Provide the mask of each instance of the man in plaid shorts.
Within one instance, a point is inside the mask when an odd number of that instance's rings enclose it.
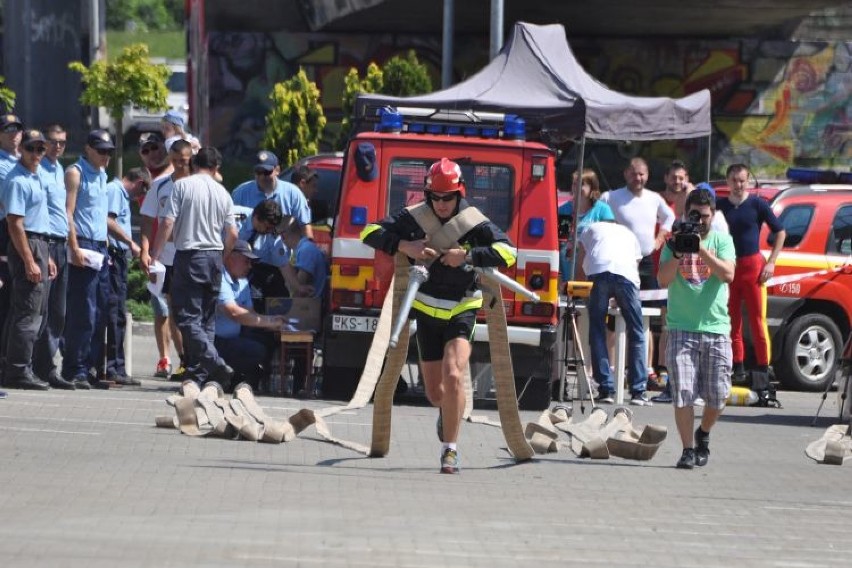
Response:
[[[734,246],[731,236],[710,230],[715,210],[715,200],[707,189],[699,189],[690,193],[686,202],[686,213],[699,218],[699,252],[690,253],[677,250],[674,239],[670,239],[662,251],[657,278],[660,285],[668,287],[668,309],[666,321],[669,332],[666,359],[671,383],[676,424],[684,449],[676,467],[686,469],[706,465],[709,458],[709,433],[724,409],[731,385],[732,356],[728,304],[728,284],[733,281],[735,266]],[[699,427],[693,432],[695,398],[701,396],[706,402]]]

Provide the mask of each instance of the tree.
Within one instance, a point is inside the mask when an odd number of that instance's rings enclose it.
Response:
[[[368,66],[365,79],[361,79],[356,68],[351,68],[344,80],[344,91],[342,99],[342,109],[343,115],[337,140],[334,146],[339,150],[343,150],[349,138],[355,103],[358,95],[364,93],[376,93],[381,91],[383,83],[383,73],[376,63],[372,62]]]
[[[318,153],[322,134],[326,124],[326,119],[320,101],[320,93],[315,83],[309,80],[303,68],[300,68],[298,73],[286,81],[275,84],[270,95],[272,105],[266,117],[266,130],[264,138],[265,147],[275,151],[285,164],[292,164],[302,157]]]
[[[106,28],[113,30],[125,30],[130,26],[143,31],[150,30],[174,30],[182,27],[183,20],[184,0],[106,0]]]
[[[16,100],[16,93],[5,85],[5,78],[0,75],[0,106],[4,107],[3,113],[9,113],[13,111]]]
[[[383,75],[383,85],[380,93],[395,96],[410,96],[427,93],[432,91],[431,81],[426,66],[418,61],[415,51],[410,49],[405,58],[394,56],[385,63],[382,69]]]
[[[342,103],[343,116],[340,127],[339,135],[335,145],[337,149],[344,149],[349,138],[355,102],[358,95],[364,93],[379,93],[394,96],[410,96],[432,92],[431,78],[425,65],[419,62],[414,50],[409,50],[405,57],[395,56],[385,62],[381,70],[374,61],[369,64],[365,78],[361,79],[356,69],[352,67],[344,80],[344,91]]]
[[[88,68],[79,61],[69,63],[69,68],[81,74],[81,79],[85,87],[80,97],[80,104],[106,108],[116,126],[116,173],[119,178],[122,174],[123,130],[122,126],[125,107],[132,104],[153,111],[163,111],[167,109],[167,89],[166,82],[171,72],[167,66],[151,63],[147,45],[143,44],[133,44],[123,49],[121,54],[112,62],[101,60],[93,62]]]

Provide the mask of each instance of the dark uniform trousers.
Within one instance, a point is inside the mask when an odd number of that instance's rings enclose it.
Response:
[[[215,348],[215,312],[221,284],[223,264],[223,250],[186,250],[176,252],[173,267],[173,272],[170,291],[171,295],[171,308],[184,342],[184,361],[186,370],[199,382],[207,380],[208,374],[226,364]]]
[[[32,283],[27,278],[24,262],[14,245],[10,245],[8,252],[11,277],[10,308],[6,324],[7,338],[5,381],[12,381],[33,377],[31,365],[34,345],[44,316],[46,301],[46,283],[48,279],[48,244],[46,236],[34,235],[27,233],[28,245],[36,262],[41,270],[42,278],[38,283]]]
[[[37,377],[44,380],[48,380],[58,372],[53,358],[59,349],[63,334],[65,322],[67,286],[68,281],[67,258],[67,246],[65,238],[51,237],[48,244],[49,255],[55,264],[57,273],[55,279],[46,281],[46,300],[45,315],[34,347],[33,360],[33,369]]]
[[[110,290],[107,309],[106,376],[126,376],[124,345],[126,330],[126,309],[128,270],[128,251],[119,247],[110,247],[109,252],[111,261],[109,271]]]

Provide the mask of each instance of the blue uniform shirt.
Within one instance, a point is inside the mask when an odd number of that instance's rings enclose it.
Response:
[[[10,154],[4,150],[0,149],[0,219],[4,219],[6,215],[5,200],[2,195],[3,182],[11,170],[15,167],[18,162],[18,158]]]
[[[128,236],[132,236],[130,198],[121,180],[117,178],[107,184],[108,202],[108,214],[116,216],[116,222]],[[129,249],[127,244],[110,236],[109,243],[125,251]]]
[[[289,255],[281,237],[275,235],[261,234],[256,234],[250,221],[243,224],[238,233],[238,239],[246,241],[251,247],[253,251],[258,257],[259,262],[278,267],[283,266],[288,261]]]
[[[77,168],[81,172],[79,189],[77,195],[74,219],[77,237],[102,242],[107,241],[107,211],[108,207],[107,184],[107,176],[104,171],[94,169],[90,163],[81,157],[78,162],[69,167]]]
[[[67,238],[68,233],[68,225],[66,207],[66,190],[64,178],[64,170],[62,166],[57,160],[56,164],[46,157],[44,157],[40,164],[47,179],[47,202],[49,221],[49,225],[48,234],[55,237]]]
[[[31,172],[19,163],[8,174],[4,183],[4,195],[7,213],[11,215],[18,215],[24,218],[23,226],[25,231],[42,234],[47,234],[48,227],[47,198],[45,187],[47,181],[40,166],[35,174]]]
[[[230,303],[235,303],[240,306],[247,309],[252,309],[252,298],[249,283],[245,277],[234,281],[227,270],[223,270],[221,286],[217,302],[217,307],[215,319],[215,335],[219,337],[228,338],[233,338],[239,336],[241,328],[240,324],[224,313],[223,305]]]
[[[302,237],[294,252],[291,262],[296,269],[310,273],[313,279],[311,283],[315,290],[314,297],[321,297],[327,280],[328,264],[325,256],[313,241],[306,237]]]
[[[251,180],[243,183],[234,190],[232,196],[235,205],[245,206],[253,209],[265,199],[274,199],[278,201],[284,215],[293,217],[302,225],[308,225],[311,220],[311,214],[307,200],[299,188],[295,184],[278,179],[275,188],[271,194],[267,195],[260,189],[255,180]]]

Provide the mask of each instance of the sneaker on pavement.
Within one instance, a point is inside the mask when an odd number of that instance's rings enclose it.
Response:
[[[158,361],[155,372],[153,376],[157,378],[163,378],[168,379],[172,371],[172,367],[168,358],[162,358]]]
[[[599,393],[599,394],[595,401],[599,404],[614,404],[614,400],[613,396],[607,393]]]
[[[169,381],[181,382],[185,379],[184,375],[187,369],[181,364],[174,373],[169,376]]]
[[[443,452],[441,458],[441,468],[440,473],[445,474],[455,474],[459,473],[459,459],[457,450],[446,448]]]
[[[709,460],[709,434],[703,434],[699,426],[696,430],[694,435],[695,437],[695,466],[703,466],[707,464]]]
[[[643,406],[653,406],[653,404],[649,398],[647,392],[642,392],[644,393],[633,394],[630,401],[630,405]]]
[[[692,448],[684,448],[682,454],[682,455],[676,465],[676,468],[681,469],[693,469],[696,463],[695,454],[695,450]]]
[[[665,391],[660,394],[652,398],[651,401],[655,403],[673,403],[672,395],[667,391]]]

